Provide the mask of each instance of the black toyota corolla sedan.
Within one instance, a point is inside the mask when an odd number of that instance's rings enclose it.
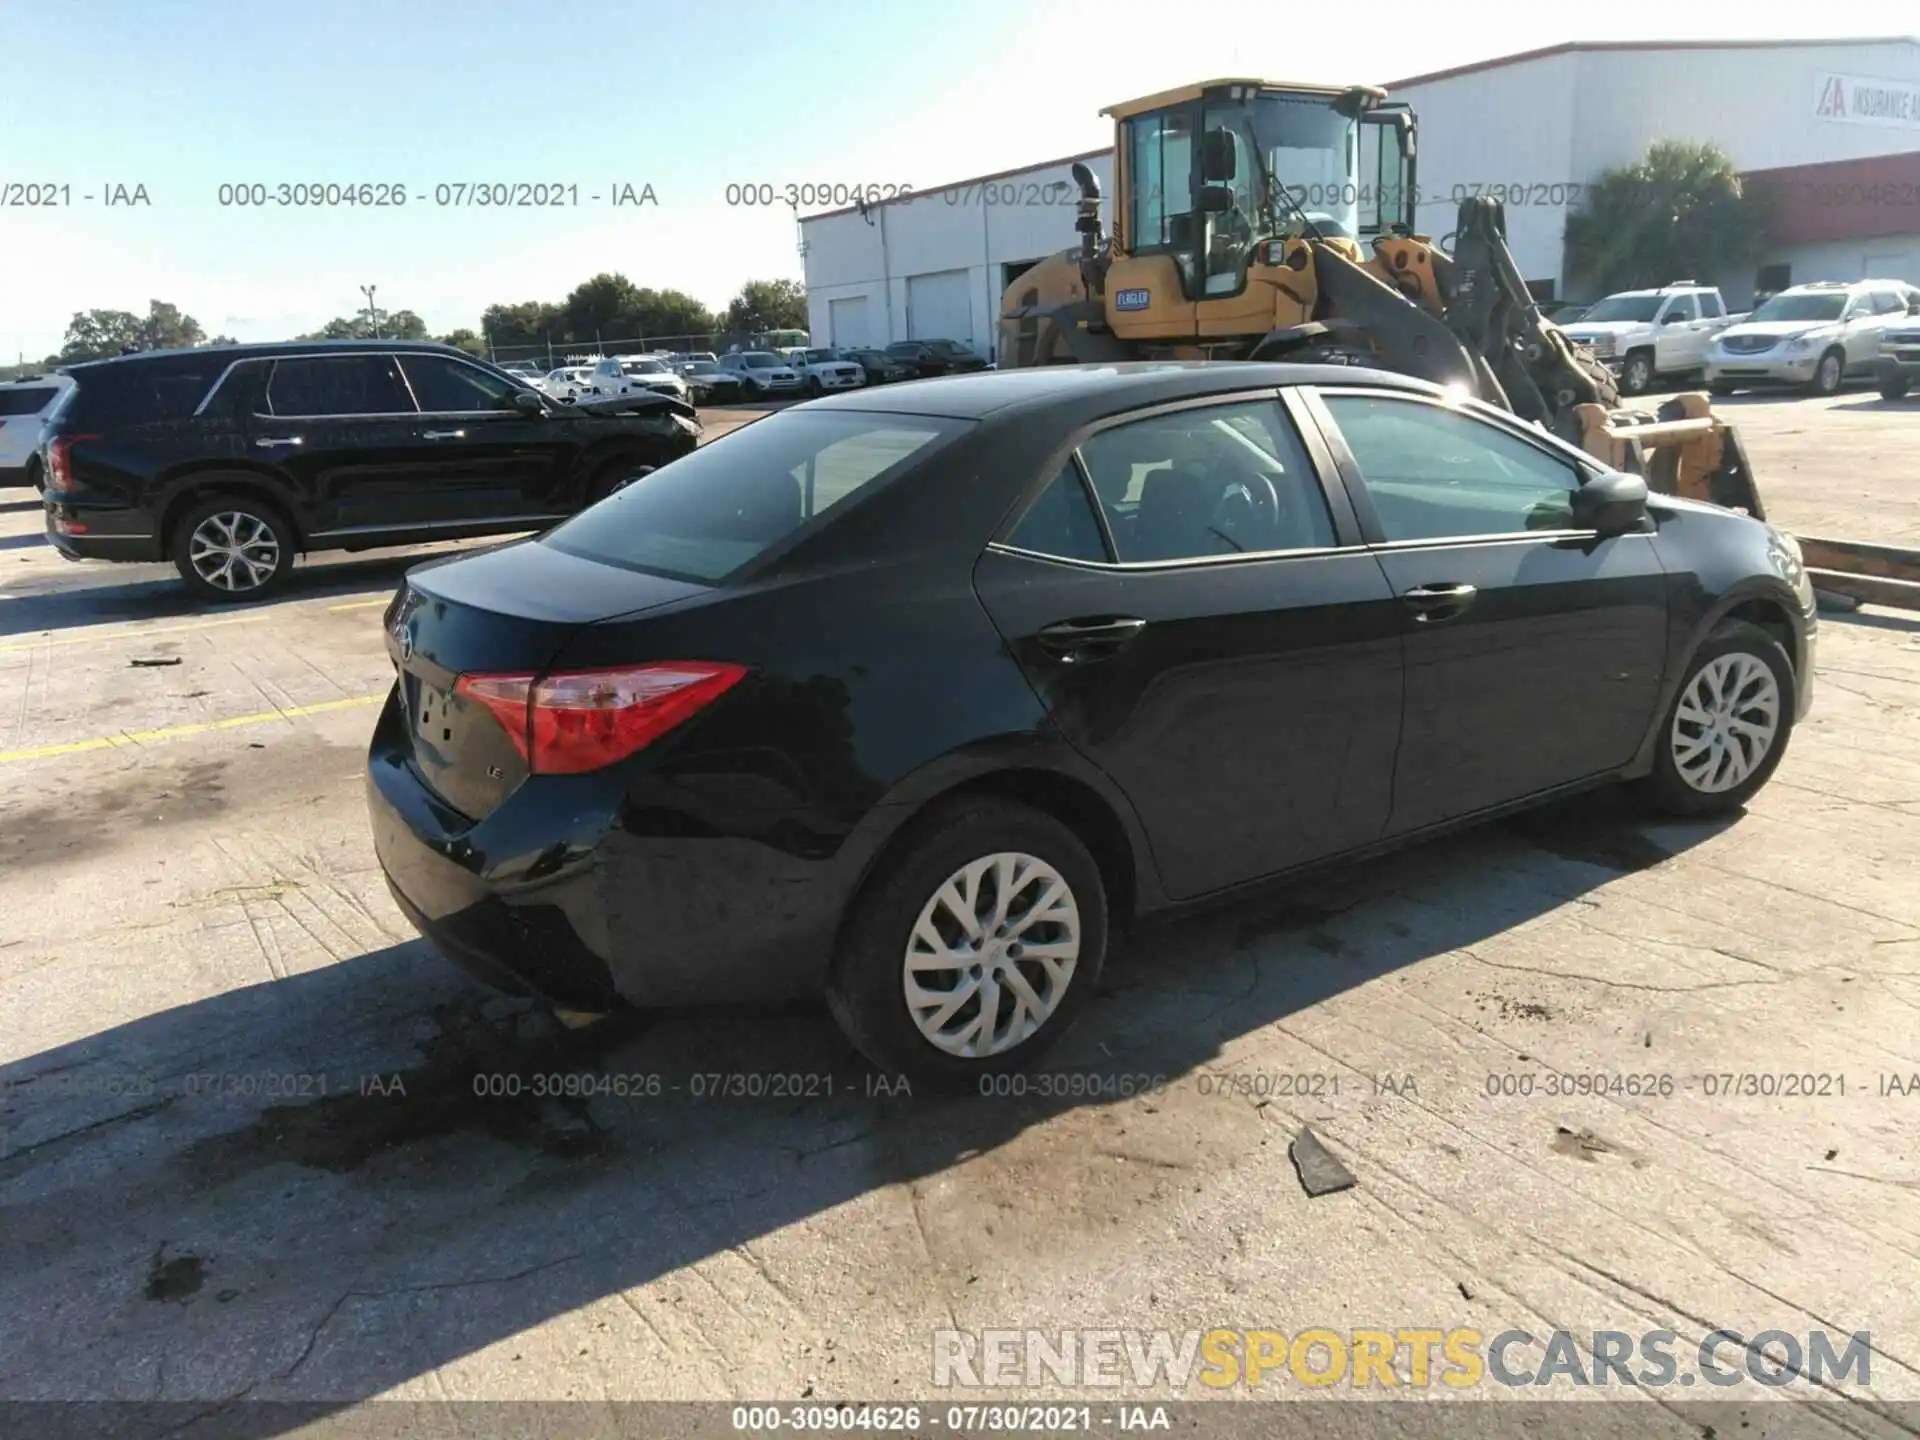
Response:
[[[822,991],[853,1043],[888,1071],[941,1085],[1027,1064],[1060,1034],[1091,997],[1115,925],[1601,783],[1628,781],[1660,810],[1696,815],[1735,809],[1768,780],[1809,701],[1816,615],[1795,542],[1747,515],[1662,496],[1508,415],[1409,379],[1340,366],[1136,364],[991,373],[852,393],[784,410],[670,463],[540,537],[415,568],[384,618],[398,679],[370,747],[370,802],[379,858],[404,911],[446,954],[497,985],[588,1012]]]

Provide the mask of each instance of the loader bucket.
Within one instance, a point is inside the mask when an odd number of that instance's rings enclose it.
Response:
[[[1613,467],[1643,476],[1652,491],[1719,504],[1765,520],[1765,510],[1744,447],[1734,427],[1712,414],[1708,397],[1698,392],[1676,395],[1653,413],[1582,405],[1575,407],[1582,448]]]

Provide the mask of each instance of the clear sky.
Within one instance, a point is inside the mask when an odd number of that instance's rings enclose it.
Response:
[[[794,212],[727,206],[729,183],[909,184],[919,189],[1110,144],[1101,105],[1222,74],[1370,84],[1561,41],[1899,34],[1916,30],[1912,0],[1860,0],[1803,14],[1784,6],[1626,2],[1589,11],[1495,0],[1438,6],[1149,4],[1131,0],[604,0],[259,0],[0,0],[0,200],[9,184],[68,184],[73,203],[49,209],[0,208],[0,363],[56,351],[73,311],[172,301],[214,333],[277,339],[363,307],[359,286],[373,283],[381,308],[416,310],[436,332],[472,325],[488,303],[557,299],[594,272],[617,269],[641,286],[684,289],[717,308],[748,278],[802,277]],[[400,209],[239,209],[219,203],[222,183],[399,183],[410,198]],[[578,205],[512,211],[435,206],[437,184],[539,180],[578,187]],[[149,205],[108,208],[98,198],[112,185],[145,186]],[[618,185],[652,186],[658,204],[612,206]]]

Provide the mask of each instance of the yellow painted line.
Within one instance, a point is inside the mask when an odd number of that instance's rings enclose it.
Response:
[[[386,606],[391,603],[391,596],[377,599],[333,605],[328,607],[330,613],[359,610]]]
[[[198,631],[208,628],[249,623],[260,623],[272,617],[268,613],[208,620],[177,625],[106,631],[86,631],[61,635],[44,635],[35,639],[16,641],[0,644],[0,653],[25,651],[42,647],[143,639],[149,636]]]
[[[387,691],[378,694],[354,697],[212,721],[178,725],[142,732],[129,732],[66,743],[0,752],[0,764],[75,754],[104,749],[141,747],[201,734],[294,719],[382,703],[387,699]]]

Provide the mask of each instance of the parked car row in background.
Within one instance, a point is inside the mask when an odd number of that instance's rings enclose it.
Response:
[[[1728,314],[1719,290],[1683,281],[1658,289],[1619,292],[1588,306],[1544,305],[1541,311],[1573,340],[1590,348],[1616,375],[1622,395],[1641,395],[1663,379],[1701,380],[1716,395],[1727,396],[1748,388],[1792,386],[1819,395],[1835,395],[1848,380],[1877,379],[1884,398],[1900,399],[1920,376],[1920,288],[1901,280],[1856,280],[1799,284],[1764,298],[1749,314]]]

